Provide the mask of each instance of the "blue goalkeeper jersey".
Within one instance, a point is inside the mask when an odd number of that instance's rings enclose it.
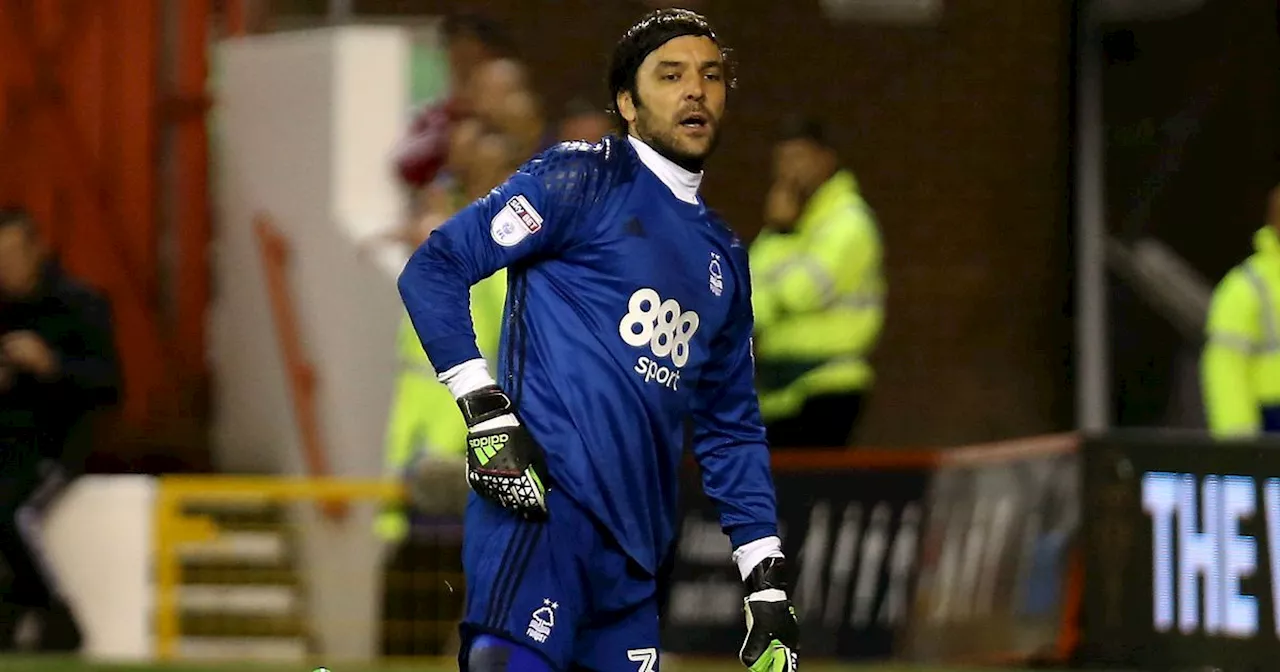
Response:
[[[425,350],[437,372],[479,357],[468,306],[469,287],[505,266],[509,279],[497,381],[514,401],[520,421],[545,451],[552,483],[597,518],[630,557],[653,574],[672,540],[677,517],[678,475],[688,418],[693,422],[693,450],[701,468],[704,491],[718,505],[722,526],[734,547],[777,533],[774,489],[753,380],[751,292],[745,248],[732,232],[705,205],[682,202],[644,165],[626,139],[607,137],[600,143],[569,142],[551,148],[519,169],[508,181],[440,226],[414,254],[399,278],[399,290]]]

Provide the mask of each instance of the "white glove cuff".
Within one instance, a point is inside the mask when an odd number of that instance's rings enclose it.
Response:
[[[438,375],[438,380],[448,387],[455,400],[484,387],[497,384],[489,372],[487,364],[483,358],[477,358],[459,364]]]
[[[770,536],[753,541],[743,545],[733,552],[733,559],[740,571],[741,579],[745,581],[755,567],[766,558],[773,557],[783,557],[780,538],[776,536]]]

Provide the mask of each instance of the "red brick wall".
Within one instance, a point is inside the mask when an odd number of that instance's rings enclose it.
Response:
[[[837,123],[834,137],[880,217],[887,249],[890,290],[887,331],[875,359],[880,378],[860,442],[882,445],[964,443],[1059,430],[1071,426],[1071,388],[1067,373],[1072,331],[1068,315],[1067,124],[1067,15],[1064,0],[947,0],[946,19],[934,29],[827,25],[813,0],[709,0],[703,9],[737,53],[741,68],[721,151],[709,166],[706,198],[747,236],[755,232],[767,178],[768,137],[781,115],[794,110],[814,111]],[[642,11],[638,4],[621,0],[491,0],[484,4],[491,16],[507,20],[553,111],[572,94],[603,96],[604,68],[612,43]],[[473,4],[457,1],[362,0],[357,6],[437,12]]]

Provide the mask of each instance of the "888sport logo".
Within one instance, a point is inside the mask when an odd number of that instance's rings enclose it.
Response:
[[[678,390],[680,372],[690,358],[693,337],[699,327],[700,319],[696,311],[683,311],[678,301],[669,298],[664,300],[653,288],[642,288],[635,291],[629,299],[627,312],[622,318],[618,326],[619,335],[627,345],[637,348],[648,348],[649,354],[639,356],[633,369],[648,383],[654,383],[672,390]]]

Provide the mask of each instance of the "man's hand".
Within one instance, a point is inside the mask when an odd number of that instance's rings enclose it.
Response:
[[[740,651],[740,660],[751,672],[794,672],[798,667],[798,648],[799,628],[794,609],[788,596],[785,577],[785,560],[780,557],[770,557],[765,559],[752,570],[745,581],[748,594],[744,600],[747,634]]]
[[[52,378],[58,373],[59,364],[57,356],[41,337],[30,331],[18,331],[0,337],[0,352],[10,365],[44,379]]]
[[[764,212],[764,220],[767,225],[783,228],[789,228],[798,218],[801,212],[802,203],[797,190],[788,183],[779,181],[774,183],[767,193]]]
[[[528,519],[544,519],[547,513],[546,496],[549,481],[543,451],[516,418],[513,403],[498,386],[487,386],[458,398],[458,402],[469,429],[467,440],[467,481],[475,493],[490,499]]]

